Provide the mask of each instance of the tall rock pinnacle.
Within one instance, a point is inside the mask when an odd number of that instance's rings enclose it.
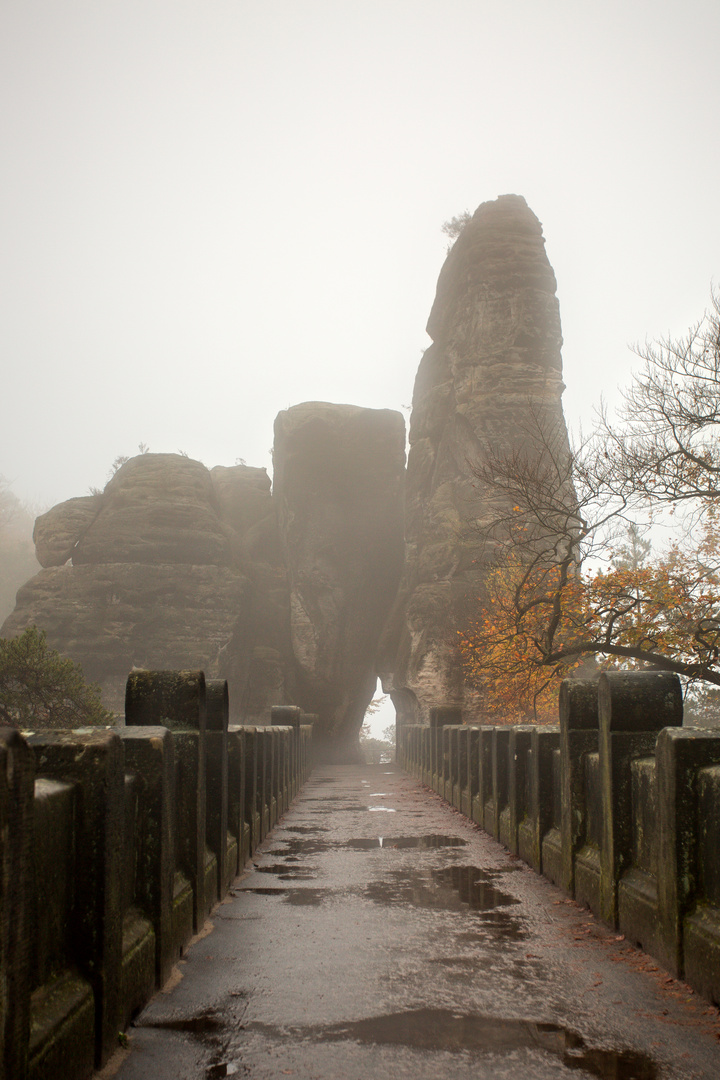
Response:
[[[547,258],[540,223],[521,196],[507,195],[481,205],[458,237],[442,268],[427,328],[433,342],[422,357],[414,387],[406,495],[407,561],[403,585],[385,634],[381,660],[384,687],[391,692],[401,721],[425,720],[431,707],[444,704],[475,706],[476,694],[465,684],[461,660],[456,647],[457,630],[475,602],[484,568],[475,561],[478,552],[467,536],[467,523],[481,519],[486,511],[471,470],[488,443],[510,449],[525,438],[531,421],[563,433],[560,322],[555,276]]]

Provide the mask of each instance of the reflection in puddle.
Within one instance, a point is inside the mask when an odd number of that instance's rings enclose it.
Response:
[[[468,907],[478,914],[478,922],[466,927],[473,938],[487,937],[488,933],[505,940],[519,941],[528,935],[521,920],[500,909],[518,904],[518,898],[497,888],[493,881],[495,874],[470,866],[454,866],[436,870],[415,870],[409,869],[389,871],[384,879],[371,882],[365,887],[364,897],[385,906],[406,905],[432,910],[466,912]]]
[[[555,1056],[565,1067],[607,1080],[658,1080],[660,1074],[657,1064],[644,1054],[629,1050],[612,1050],[589,1047],[579,1034],[558,1024],[457,1013],[450,1010],[428,1008],[379,1016],[352,1022],[323,1026],[289,1029],[293,1036],[318,1042],[353,1041],[364,1044],[405,1046],[426,1051],[463,1052],[475,1055],[510,1053],[520,1048]],[[271,1036],[287,1036],[289,1030],[255,1023],[247,1025],[248,1029]]]
[[[375,806],[367,808],[370,812],[391,812],[393,813],[397,811],[393,808],[389,808],[381,806]]]
[[[277,838],[282,847],[273,848],[268,854],[284,858],[289,862],[295,860],[300,856],[318,854],[334,849],[369,850],[382,849],[431,849],[466,846],[468,841],[460,837],[435,834],[416,836],[355,838],[347,841],[328,841],[320,839]],[[507,869],[515,869],[514,866]]]
[[[432,871],[433,878],[440,882],[447,882],[458,892],[461,900],[469,905],[471,909],[484,911],[503,906],[513,905],[520,902],[517,898],[500,890],[492,883],[496,876],[491,872],[472,867],[452,866]]]
[[[246,893],[264,896],[282,897],[284,902],[292,906],[315,906],[321,904],[326,897],[333,891],[325,888],[297,888],[293,889],[261,887],[241,887],[232,894],[236,896]]]
[[[302,835],[313,834],[330,831],[329,829],[318,826],[302,826],[298,825],[291,828],[289,826],[286,831],[290,833]]]
[[[264,866],[260,865],[255,865],[254,869],[259,873],[274,874],[279,876],[280,880],[311,880],[317,877],[317,874],[306,868],[289,866],[285,863]],[[288,859],[288,863],[292,860]]]
[[[435,834],[421,836],[401,837],[363,838],[346,841],[343,846],[354,850],[391,849],[435,849],[445,847],[453,847],[464,846],[468,843],[465,839],[455,836],[447,836]]]

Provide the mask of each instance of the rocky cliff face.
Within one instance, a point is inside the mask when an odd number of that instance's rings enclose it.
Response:
[[[376,652],[379,638],[399,584],[403,560],[403,503],[405,428],[401,413],[314,402],[299,405],[279,414],[275,425],[274,466],[274,496],[278,505],[281,542],[289,577],[291,643],[297,671],[297,690],[301,707],[320,716],[320,738],[340,749],[357,743],[357,735],[377,682]]]
[[[264,723],[273,704],[297,704],[318,716],[318,736],[340,748],[353,747],[379,671],[402,720],[425,719],[433,705],[478,706],[455,649],[456,632],[477,596],[484,572],[466,525],[488,513],[471,469],[489,445],[510,449],[527,438],[530,423],[564,435],[561,401],[561,333],[554,273],[547,260],[540,224],[521,197],[504,196],[479,208],[454,245],[441,272],[427,329],[434,342],[424,355],[415,381],[407,479],[404,483],[404,425],[400,413],[315,402],[298,405],[278,415],[275,431],[275,490],[264,471],[243,466],[212,469],[178,455],[142,455],[124,464],[100,495],[69,500],[38,519],[34,538],[43,570],[18,593],[18,606],[0,632],[13,635],[32,622],[47,630],[51,645],[82,663],[87,675],[102,685],[107,706],[121,711],[124,681],[131,667],[203,669],[229,679],[233,719]],[[403,574],[403,499],[406,503],[405,569]]]
[[[198,668],[229,679],[232,718],[247,723],[268,722],[271,705],[295,703],[318,715],[318,737],[335,745],[337,753],[351,753],[376,683],[376,653],[379,636],[399,583],[403,557],[404,423],[399,413],[311,402],[281,413],[276,424],[276,493],[272,496],[266,471],[242,466],[212,469],[180,455],[148,454],[131,459],[118,470],[101,494],[70,500],[53,508],[36,522],[35,543],[43,569],[19,591],[16,609],[0,630],[7,637],[34,623],[47,631],[50,645],[82,664],[86,676],[101,686],[106,707],[122,713],[125,681],[131,668]]]
[[[451,250],[441,272],[427,330],[434,341],[421,360],[414,388],[406,494],[407,564],[401,591],[383,640],[381,664],[384,687],[390,691],[401,719],[426,719],[431,706],[448,704],[477,707],[476,696],[465,684],[460,659],[454,644],[457,630],[476,596],[484,572],[466,525],[487,513],[472,470],[488,443],[509,450],[527,437],[531,425],[565,433],[561,404],[561,334],[555,276],[547,258],[540,224],[521,196],[507,195],[479,207]]]
[[[224,665],[235,682],[235,714],[242,706],[250,720],[285,699],[288,658],[280,650],[287,595],[284,570],[270,561],[279,551],[269,480],[264,470],[243,467],[209,471],[201,463],[176,454],[147,454],[131,459],[116,472],[102,494],[63,502],[37,520],[35,532],[36,551],[44,569],[19,591],[16,609],[1,629],[7,637],[34,623],[47,630],[49,644],[81,664],[87,677],[102,686],[105,706],[122,713],[126,675],[133,668],[203,668],[212,674],[225,674]],[[257,555],[258,535],[263,536],[262,559]]]

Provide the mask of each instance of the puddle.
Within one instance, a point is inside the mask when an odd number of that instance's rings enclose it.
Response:
[[[502,909],[519,903],[519,899],[495,887],[492,874],[471,866],[454,866],[436,870],[419,870],[408,869],[389,871],[385,878],[368,883],[363,892],[365,898],[384,906],[406,905],[425,909],[464,913],[469,909],[477,914],[478,922],[466,924],[463,936],[470,935],[468,940],[486,940],[489,933],[496,938],[509,941],[519,941],[528,935],[521,921]]]
[[[448,836],[436,834],[408,837],[385,837],[352,839],[341,845],[355,850],[390,849],[435,849],[445,847],[458,847],[467,845],[466,840],[456,836]]]
[[[301,835],[313,834],[330,831],[329,829],[318,826],[296,826],[291,828],[287,828],[286,832]]]
[[[282,897],[284,902],[292,906],[316,906],[323,902],[332,890],[324,888],[298,888],[294,889],[262,887],[248,887],[237,889],[234,895],[249,893],[264,896]]]
[[[294,858],[303,855],[310,855],[324,852],[337,845],[332,842],[326,841],[319,839],[290,839],[280,841],[284,846],[275,848],[267,854],[283,857]]]
[[[368,797],[386,797],[392,793],[384,792],[379,792],[377,793],[370,793],[369,792]]]
[[[467,845],[468,841],[460,837],[436,834],[402,837],[377,837],[352,839],[347,841],[328,841],[320,839],[277,839],[281,847],[273,848],[268,854],[283,858],[288,862],[297,861],[300,856],[319,854],[332,849],[372,850],[380,848],[401,849],[433,849],[447,847],[458,847]],[[515,869],[514,865],[508,869]]]
[[[202,1013],[188,1018],[172,1018],[155,1021],[151,1020],[143,1022],[141,1026],[189,1033],[200,1037],[207,1034],[216,1032],[222,1029],[223,1023],[215,1013]]]
[[[375,806],[366,808],[371,812],[386,812],[393,813],[397,811],[393,808],[389,808],[381,806]]]
[[[486,911],[499,907],[517,904],[520,902],[517,898],[497,888],[493,883],[496,875],[475,867],[452,866],[432,871],[433,878],[437,881],[450,884],[458,893],[461,900],[469,905],[472,910]]]
[[[361,1044],[406,1046],[418,1050],[471,1054],[476,1058],[484,1054],[507,1054],[523,1049],[553,1056],[568,1069],[581,1070],[602,1080],[659,1080],[660,1072],[657,1063],[642,1053],[625,1049],[604,1049],[588,1046],[579,1033],[552,1023],[457,1013],[450,1010],[427,1008],[378,1016],[348,1023],[301,1028],[282,1029],[257,1023],[247,1025],[247,1029],[278,1038],[285,1037],[290,1033],[295,1037],[321,1042],[353,1041]]]
[[[301,867],[295,868],[285,863],[263,866],[257,865],[254,868],[257,872],[262,873],[278,875],[281,880],[311,880],[316,878],[317,874],[309,871]]]

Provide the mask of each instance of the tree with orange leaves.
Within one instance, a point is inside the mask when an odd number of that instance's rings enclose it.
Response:
[[[599,435],[576,454],[568,448],[563,428],[550,429],[538,415],[523,444],[508,453],[488,446],[475,474],[493,513],[478,531],[488,569],[475,617],[457,633],[468,678],[483,691],[489,711],[510,720],[552,718],[560,680],[588,661],[596,667],[637,666],[677,672],[688,687],[699,682],[720,687],[720,461],[715,434],[720,417],[720,305],[714,296],[714,310],[679,343],[665,342],[641,352],[647,364],[626,396],[623,430],[611,428],[604,414]],[[657,557],[651,557],[639,521],[649,522],[663,506],[682,519],[681,536]]]

